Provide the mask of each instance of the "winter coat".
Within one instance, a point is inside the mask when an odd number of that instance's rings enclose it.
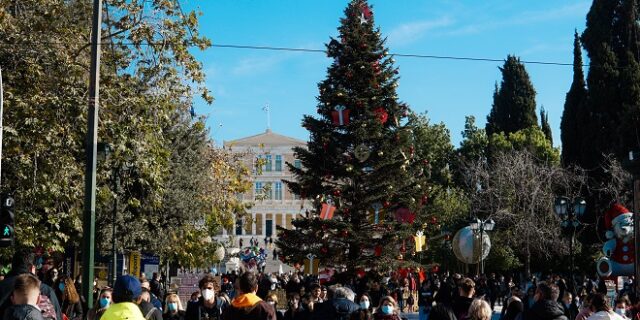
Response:
[[[550,300],[540,300],[533,304],[531,308],[525,311],[524,316],[524,320],[568,320],[564,313],[563,309],[556,301]]]
[[[101,320],[119,320],[123,319],[134,320],[144,320],[144,317],[141,312],[139,307],[136,304],[128,302],[124,302],[120,303],[117,303],[109,306],[101,318]]]
[[[458,319],[463,319],[467,318],[469,308],[474,298],[462,297],[461,296],[455,299],[452,306],[453,311],[457,318]]]
[[[608,311],[600,311],[591,315],[587,320],[623,320],[624,318],[612,311],[606,312]]]
[[[34,306],[27,304],[23,304],[19,305],[13,305],[7,308],[2,319],[5,320],[43,320],[42,314],[40,310]]]
[[[360,309],[359,305],[350,300],[343,298],[339,298],[330,300],[318,305],[318,308],[313,311],[312,319],[316,320],[333,319],[339,320],[344,319],[350,319],[351,314],[356,313]]]
[[[232,301],[231,305],[224,310],[222,316],[222,320],[236,320],[240,319],[247,320],[276,320],[275,311],[273,307],[261,299],[256,295],[252,293],[244,294],[237,297]]]
[[[4,280],[0,282],[0,314],[4,314],[4,311],[11,306],[11,301],[10,297],[13,292],[15,280],[16,276],[22,274],[27,273],[31,273],[26,269],[18,269],[11,272]],[[55,310],[57,319],[62,319],[62,314],[59,302],[53,289],[49,286],[41,282],[40,289],[41,293],[40,294],[48,297]]]
[[[153,320],[163,320],[162,312],[150,302],[142,301],[139,305],[142,315],[146,318],[144,319]]]
[[[378,312],[373,315],[373,319],[376,320],[401,320],[400,316],[396,314],[391,314],[389,315]]]

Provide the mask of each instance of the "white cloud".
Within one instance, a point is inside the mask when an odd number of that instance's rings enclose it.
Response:
[[[396,46],[410,43],[419,39],[428,31],[452,25],[454,22],[451,18],[444,16],[434,20],[415,21],[403,24],[393,29],[388,36],[388,40],[391,46]]]
[[[490,30],[512,26],[533,24],[563,19],[576,16],[581,17],[585,16],[589,9],[592,1],[582,1],[547,10],[529,11],[525,11],[517,15],[507,17],[501,20],[483,21],[476,21],[470,24],[462,26],[458,28],[444,32],[443,35],[463,35],[474,34]]]

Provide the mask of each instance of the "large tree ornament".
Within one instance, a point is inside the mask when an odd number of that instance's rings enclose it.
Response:
[[[364,144],[360,144],[355,148],[354,152],[355,156],[360,162],[364,162],[365,161],[369,158],[370,154],[370,148],[368,147]]]
[[[382,107],[377,107],[379,108],[374,109],[374,113],[376,117],[377,117],[381,124],[385,124],[387,122],[388,118],[388,114],[386,110]]]
[[[337,106],[336,106],[334,111],[332,111],[332,116],[333,124],[337,126],[344,126],[349,124],[349,118],[350,110],[345,107],[346,106],[339,105]]]

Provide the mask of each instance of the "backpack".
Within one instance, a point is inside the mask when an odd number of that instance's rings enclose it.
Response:
[[[43,319],[48,320],[56,320],[57,318],[55,309],[49,298],[45,295],[40,294],[39,301],[37,307],[42,311],[42,315]]]
[[[159,310],[155,307],[154,307],[150,309],[145,316],[145,319],[147,320],[151,319],[151,318],[153,315],[154,311]]]

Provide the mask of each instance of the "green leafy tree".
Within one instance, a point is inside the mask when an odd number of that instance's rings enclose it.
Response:
[[[558,164],[560,160],[560,153],[558,149],[553,147],[543,131],[536,126],[521,130],[507,135],[503,133],[497,134],[493,134],[490,138],[490,146],[492,157],[502,153],[509,153],[512,151],[527,151],[536,159],[542,163],[554,164]]]
[[[115,196],[119,201],[116,223],[119,233],[119,250],[137,249],[159,252],[190,264],[202,263],[200,253],[193,251],[194,257],[178,256],[176,242],[168,243],[167,239],[173,239],[187,247],[200,243],[204,236],[228,222],[229,213],[243,210],[231,195],[241,191],[248,172],[239,168],[232,157],[214,150],[201,119],[193,120],[189,115],[194,95],[201,95],[207,102],[212,100],[205,86],[202,66],[190,52],[193,47],[205,49],[211,42],[199,34],[197,12],[182,12],[178,3],[169,1],[131,1],[109,0],[104,2],[103,25],[99,139],[113,146],[114,152],[108,160],[98,164],[97,222],[99,226],[98,248],[110,250],[111,207]],[[91,9],[85,2],[49,0],[30,2],[0,0],[0,65],[3,69],[5,96],[5,125],[2,190],[15,192],[17,203],[16,213],[18,241],[21,245],[36,246],[57,250],[78,244],[83,237],[81,221],[84,191],[84,146],[86,122],[86,96],[90,46],[89,42]],[[120,190],[112,189],[112,168],[119,168]],[[176,236],[161,240],[157,235],[165,232]]]
[[[584,165],[583,159],[584,155],[585,145],[584,137],[588,135],[588,120],[589,115],[586,106],[587,93],[585,80],[584,79],[583,64],[580,39],[576,29],[574,36],[573,59],[573,81],[571,87],[567,93],[561,123],[562,161],[565,166],[576,165]]]
[[[408,222],[412,213],[418,213],[428,192],[426,174],[428,161],[419,157],[415,135],[415,126],[405,120],[409,107],[398,102],[396,94],[397,70],[393,66],[393,59],[388,56],[379,30],[375,26],[367,1],[354,0],[349,3],[339,29],[339,39],[332,39],[327,46],[328,56],[334,60],[327,72],[327,78],[319,84],[318,117],[304,116],[303,125],[310,133],[309,149],[295,148],[296,157],[302,161],[302,169],[289,165],[297,179],[287,183],[292,192],[312,201],[314,208],[306,217],[294,220],[294,230],[279,229],[278,245],[285,261],[300,261],[311,252],[325,265],[344,265],[352,271],[357,268],[388,267],[406,263],[405,255],[409,254],[416,228]],[[323,203],[325,209],[330,202],[336,207],[333,219],[320,219]],[[418,214],[413,224],[420,225],[431,217]],[[380,206],[378,223],[375,223],[374,205]],[[343,118],[349,121],[341,124],[338,112],[344,108]]]
[[[491,112],[487,118],[486,131],[489,136],[495,133],[499,133],[503,132],[507,134],[537,125],[536,108],[535,97],[536,93],[524,66],[517,57],[509,55],[504,64],[500,69],[502,73],[502,81],[499,87],[496,87],[494,94],[494,99]]]

